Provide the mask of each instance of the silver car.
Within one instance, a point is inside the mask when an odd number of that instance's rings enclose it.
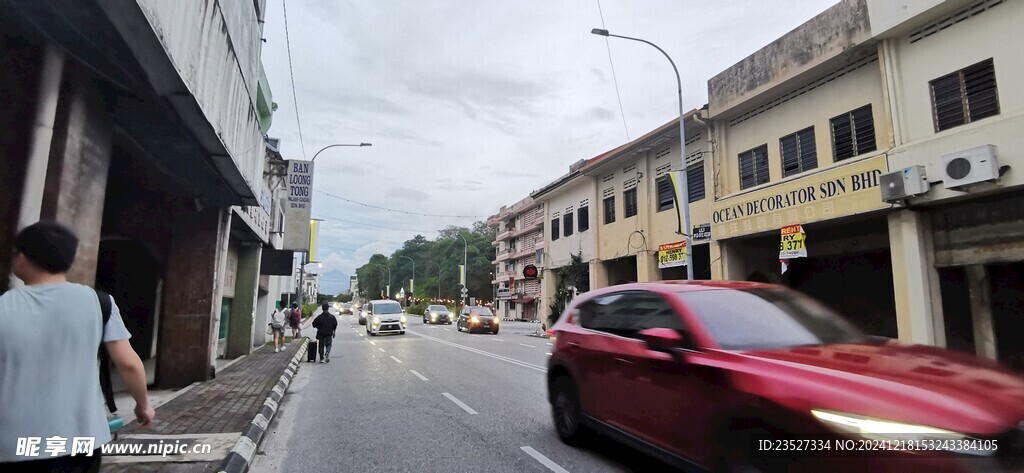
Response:
[[[407,322],[406,316],[401,306],[397,301],[389,300],[376,300],[368,303],[365,308],[367,320],[366,321],[366,331],[369,335],[373,336],[384,333],[393,333],[404,334],[406,330]]]

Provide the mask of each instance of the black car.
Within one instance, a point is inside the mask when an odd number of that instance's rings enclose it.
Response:
[[[500,320],[489,308],[480,306],[465,306],[462,310],[456,322],[457,330],[472,333],[475,331],[489,332],[493,334],[498,334]]]
[[[429,305],[425,310],[423,314],[423,324],[429,324],[451,324],[453,319],[452,314],[446,306],[442,305]]]

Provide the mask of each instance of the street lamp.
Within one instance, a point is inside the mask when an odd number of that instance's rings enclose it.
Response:
[[[386,286],[385,295],[390,296],[391,271],[390,267],[388,266],[383,265],[375,263],[375,264],[379,269],[382,268],[387,269],[388,275],[388,282]]]
[[[461,276],[463,280],[462,283],[462,289],[465,290],[468,282],[468,242],[460,233],[456,235],[464,241],[464,257],[463,272]],[[465,301],[466,297],[464,294],[462,297],[463,306],[465,306]]]
[[[682,166],[680,176],[680,200],[682,223],[682,229],[685,241],[685,249],[687,272],[687,280],[693,280],[692,244],[689,211],[688,178],[687,174],[684,123],[684,113],[682,97],[681,79],[677,68],[670,56],[663,50],[653,43],[642,39],[611,34],[607,29],[594,28],[590,33],[601,36],[613,37],[645,43],[655,48],[665,56],[671,64],[677,78],[679,109],[679,122],[681,157]]]
[[[313,158],[312,158],[311,162],[315,161],[316,157],[322,152],[327,149],[335,147],[367,147],[372,146],[372,143],[360,143],[358,144],[334,144],[326,146],[315,153]]]

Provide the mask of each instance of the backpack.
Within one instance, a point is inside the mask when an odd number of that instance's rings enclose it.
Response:
[[[99,290],[95,290],[101,308],[102,320],[101,340],[98,349],[98,355],[100,367],[99,375],[101,388],[106,405],[108,409],[111,413],[116,413],[117,409],[114,397],[109,362],[109,355],[103,341],[103,334],[111,315],[112,309],[111,299],[109,295]]]

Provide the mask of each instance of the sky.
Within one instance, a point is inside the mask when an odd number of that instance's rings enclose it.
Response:
[[[614,34],[643,38],[663,48],[680,69],[686,111],[707,104],[707,80],[835,4],[837,0],[400,0],[268,0],[262,58],[277,109],[268,135],[280,138],[284,159],[311,159],[318,150],[330,144],[373,143],[370,147],[328,148],[316,160],[312,217],[321,218],[319,258],[325,271],[340,270],[351,275],[375,253],[389,254],[419,233],[432,240],[439,230],[450,225],[470,226],[564,175],[572,163],[597,156],[678,117],[675,77],[667,60],[657,50],[641,43],[592,35],[590,29],[604,27]]]

